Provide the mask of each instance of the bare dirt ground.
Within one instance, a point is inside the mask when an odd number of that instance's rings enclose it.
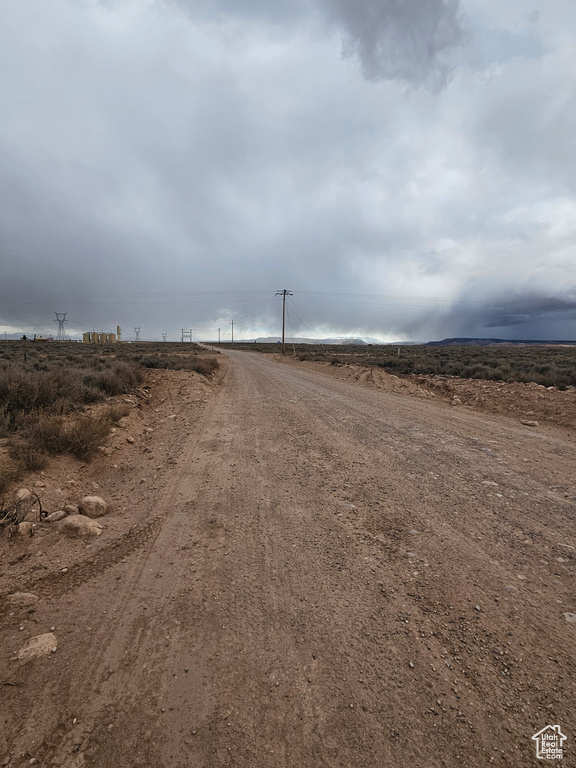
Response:
[[[382,390],[423,398],[436,397],[448,401],[459,400],[458,405],[493,414],[502,415],[520,420],[535,420],[558,426],[576,435],[576,390],[572,387],[564,391],[534,383],[492,381],[440,375],[417,375],[397,376],[377,367],[352,364],[332,365],[327,362],[310,362],[304,361],[297,364],[311,370],[319,370],[345,381],[355,382]],[[273,359],[283,360],[278,354]]]
[[[535,428],[520,425],[518,418],[488,415],[429,394],[412,396],[339,378],[334,370],[242,352],[227,352],[217,381],[211,384],[188,372],[154,372],[123,428],[111,435],[108,452],[91,465],[57,462],[36,479],[48,512],[91,492],[113,503],[102,537],[86,540],[64,538],[53,523],[39,525],[33,538],[0,538],[0,765],[158,767],[342,768],[466,766],[528,766],[537,764],[533,735],[549,723],[562,726],[567,765],[574,761],[575,659],[575,565],[576,459],[573,424],[545,421]],[[13,659],[29,637],[52,631],[58,650],[25,664]],[[16,608],[6,597],[16,591],[34,593],[40,599],[32,607]]]

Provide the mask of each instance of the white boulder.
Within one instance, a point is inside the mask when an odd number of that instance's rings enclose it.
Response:
[[[106,514],[108,507],[107,503],[100,497],[96,496],[84,496],[79,503],[79,510],[81,514],[91,518],[97,518]]]
[[[72,515],[64,518],[60,525],[60,531],[71,537],[84,537],[97,536],[101,535],[103,527],[97,521],[83,515]]]

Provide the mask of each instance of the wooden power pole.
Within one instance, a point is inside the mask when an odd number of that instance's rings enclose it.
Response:
[[[283,303],[282,326],[282,355],[285,356],[285,318],[286,296],[289,295],[293,295],[293,293],[285,289],[281,291],[277,291],[275,295],[281,295],[283,298]]]

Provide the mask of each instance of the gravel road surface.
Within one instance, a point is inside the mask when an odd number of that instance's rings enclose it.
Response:
[[[22,765],[172,768],[360,768],[462,766],[528,766],[537,764],[533,734],[549,724],[561,726],[567,765],[576,759],[575,705],[576,591],[574,586],[576,487],[575,439],[560,430],[527,427],[511,420],[355,385],[315,371],[253,353],[226,352],[220,381],[197,419],[187,418],[188,401],[172,402],[171,459],[155,478],[155,436],[142,462],[135,457],[130,482],[146,518],[136,529],[60,579],[48,577],[30,588],[42,598],[41,618],[57,627],[58,651],[21,667],[8,659],[18,644],[18,616],[4,617],[3,750],[9,765]]]

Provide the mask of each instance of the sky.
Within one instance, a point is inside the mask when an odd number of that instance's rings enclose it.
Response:
[[[178,340],[182,329],[193,329],[195,339],[229,339],[232,325],[236,339],[279,334],[281,325],[281,289],[289,289],[287,332],[301,337],[360,336],[387,341],[428,340],[459,336],[528,339],[576,339],[576,4],[569,0],[140,0],[5,0],[0,13],[0,334],[56,332],[55,312],[66,312],[68,335],[123,326],[123,337]]]

